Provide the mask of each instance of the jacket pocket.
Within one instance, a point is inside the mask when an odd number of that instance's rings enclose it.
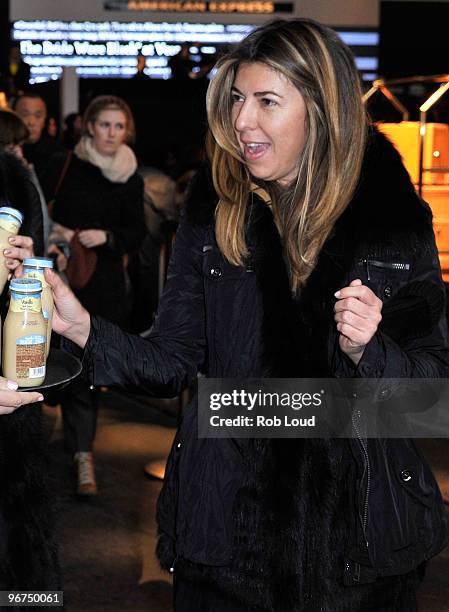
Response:
[[[358,259],[354,278],[358,277],[384,302],[390,300],[398,291],[402,286],[408,282],[413,267],[410,261],[402,260],[398,258],[386,259],[380,259],[367,256]]]
[[[397,499],[399,503],[398,509],[402,524],[413,527],[410,534],[410,544],[414,545],[416,552],[422,551],[423,557],[423,561],[425,552],[439,547],[438,541],[446,526],[442,520],[442,504],[441,495],[436,481],[430,468],[424,458],[422,458],[411,441],[404,441],[404,447],[393,465],[395,480],[398,486]]]
[[[187,442],[182,467],[179,474],[180,482],[180,496],[177,520],[177,551],[179,556],[193,562],[209,565],[227,565],[232,557],[233,535],[234,529],[232,509],[234,500],[238,490],[242,485],[243,477],[241,454],[231,440],[223,439],[192,439]]]

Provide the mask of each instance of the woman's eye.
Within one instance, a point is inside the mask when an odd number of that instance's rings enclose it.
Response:
[[[241,95],[234,92],[231,95],[232,104],[233,103],[235,103],[243,101],[243,97]]]
[[[124,130],[125,128],[124,124],[120,123],[116,124],[116,129],[119,130]]]
[[[277,102],[275,100],[268,98],[261,98],[261,101],[263,105],[269,107],[278,105],[277,104]]]

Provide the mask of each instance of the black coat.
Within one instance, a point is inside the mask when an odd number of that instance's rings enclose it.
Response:
[[[56,483],[49,478],[48,445],[43,433],[41,405],[33,404],[19,409],[11,415],[0,416],[0,589],[5,590],[53,590],[61,589],[61,574],[58,557],[58,549],[55,536],[57,515],[55,493]]]
[[[299,300],[292,299],[279,236],[269,208],[254,196],[246,235],[251,254],[246,266],[234,267],[221,256],[214,235],[214,211],[217,200],[207,170],[199,174],[192,186],[171,259],[166,286],[151,336],[145,340],[127,335],[95,316],[84,359],[93,384],[135,384],[155,395],[175,395],[199,370],[214,378],[275,376],[280,377],[353,377],[358,378],[447,377],[449,364],[448,335],[444,312],[445,299],[428,206],[418,199],[397,153],[385,138],[371,133],[359,186],[351,203],[337,223]],[[239,441],[223,439],[198,439],[195,400],[186,409],[169,458],[164,485],[158,504],[159,539],[158,552],[163,567],[176,566],[193,580],[205,581],[247,605],[270,611],[366,610],[373,590],[391,588],[388,576],[404,575],[441,550],[448,542],[448,525],[439,490],[427,465],[410,440],[319,440],[308,439]],[[383,320],[356,369],[340,350],[333,316],[334,292],[359,277],[384,301]],[[404,469],[411,471],[412,479],[400,477]]]
[[[23,152],[25,157],[29,163],[33,164],[37,177],[44,187],[45,177],[48,171],[51,175],[54,155],[62,155],[67,153],[64,147],[54,138],[43,132],[39,140],[33,143],[24,143],[23,148]]]
[[[123,255],[128,254],[138,249],[145,235],[145,224],[143,208],[143,181],[137,173],[133,174],[126,183],[114,183],[105,178],[98,167],[75,156],[74,154],[56,197],[53,214],[54,221],[72,229],[102,229],[110,233],[107,244],[95,248],[97,263],[93,276],[85,287],[76,291],[77,296],[91,313],[98,314],[114,322],[123,323],[127,312],[127,292],[123,259]],[[61,160],[55,159],[55,171],[52,184],[57,184],[62,168]]]

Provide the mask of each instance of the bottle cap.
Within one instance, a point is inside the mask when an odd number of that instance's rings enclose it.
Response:
[[[20,211],[16,209],[11,207],[3,206],[4,207],[0,207],[0,214],[6,214],[10,215],[14,217],[22,224],[23,220],[23,215]]]
[[[10,285],[10,290],[25,293],[33,293],[42,291],[42,284],[39,280],[24,278],[17,279],[12,279]]]
[[[52,258],[38,257],[34,257],[32,258],[25,258],[23,261],[23,266],[27,267],[46,268],[53,268],[54,266]]]

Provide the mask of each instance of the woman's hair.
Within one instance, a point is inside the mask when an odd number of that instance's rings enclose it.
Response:
[[[29,131],[22,120],[14,111],[6,110],[0,110],[0,150],[8,146],[21,144],[29,138]]]
[[[103,95],[95,98],[90,102],[83,115],[82,128],[82,136],[90,136],[89,128],[89,124],[95,122],[102,111],[109,110],[118,110],[123,112],[126,118],[126,127],[127,135],[125,139],[126,143],[133,143],[135,139],[135,125],[133,116],[129,105],[122,99],[116,96],[110,95]]]
[[[303,286],[314,267],[319,253],[333,226],[348,204],[358,182],[365,148],[367,123],[359,77],[351,51],[332,29],[305,18],[290,21],[280,20],[271,22],[253,31],[237,47],[218,62],[216,75],[210,83],[207,95],[207,107],[209,126],[207,148],[212,167],[213,183],[220,199],[216,214],[216,233],[219,246],[226,258],[235,265],[241,265],[248,254],[245,239],[245,214],[252,181],[267,190],[272,203],[274,215],[291,269],[292,287],[295,291]],[[284,190],[275,183],[252,178],[243,158],[235,134],[232,118],[232,89],[238,68],[244,62],[261,62],[284,76],[301,92],[306,108],[306,141],[298,163],[299,168],[296,180]]]

